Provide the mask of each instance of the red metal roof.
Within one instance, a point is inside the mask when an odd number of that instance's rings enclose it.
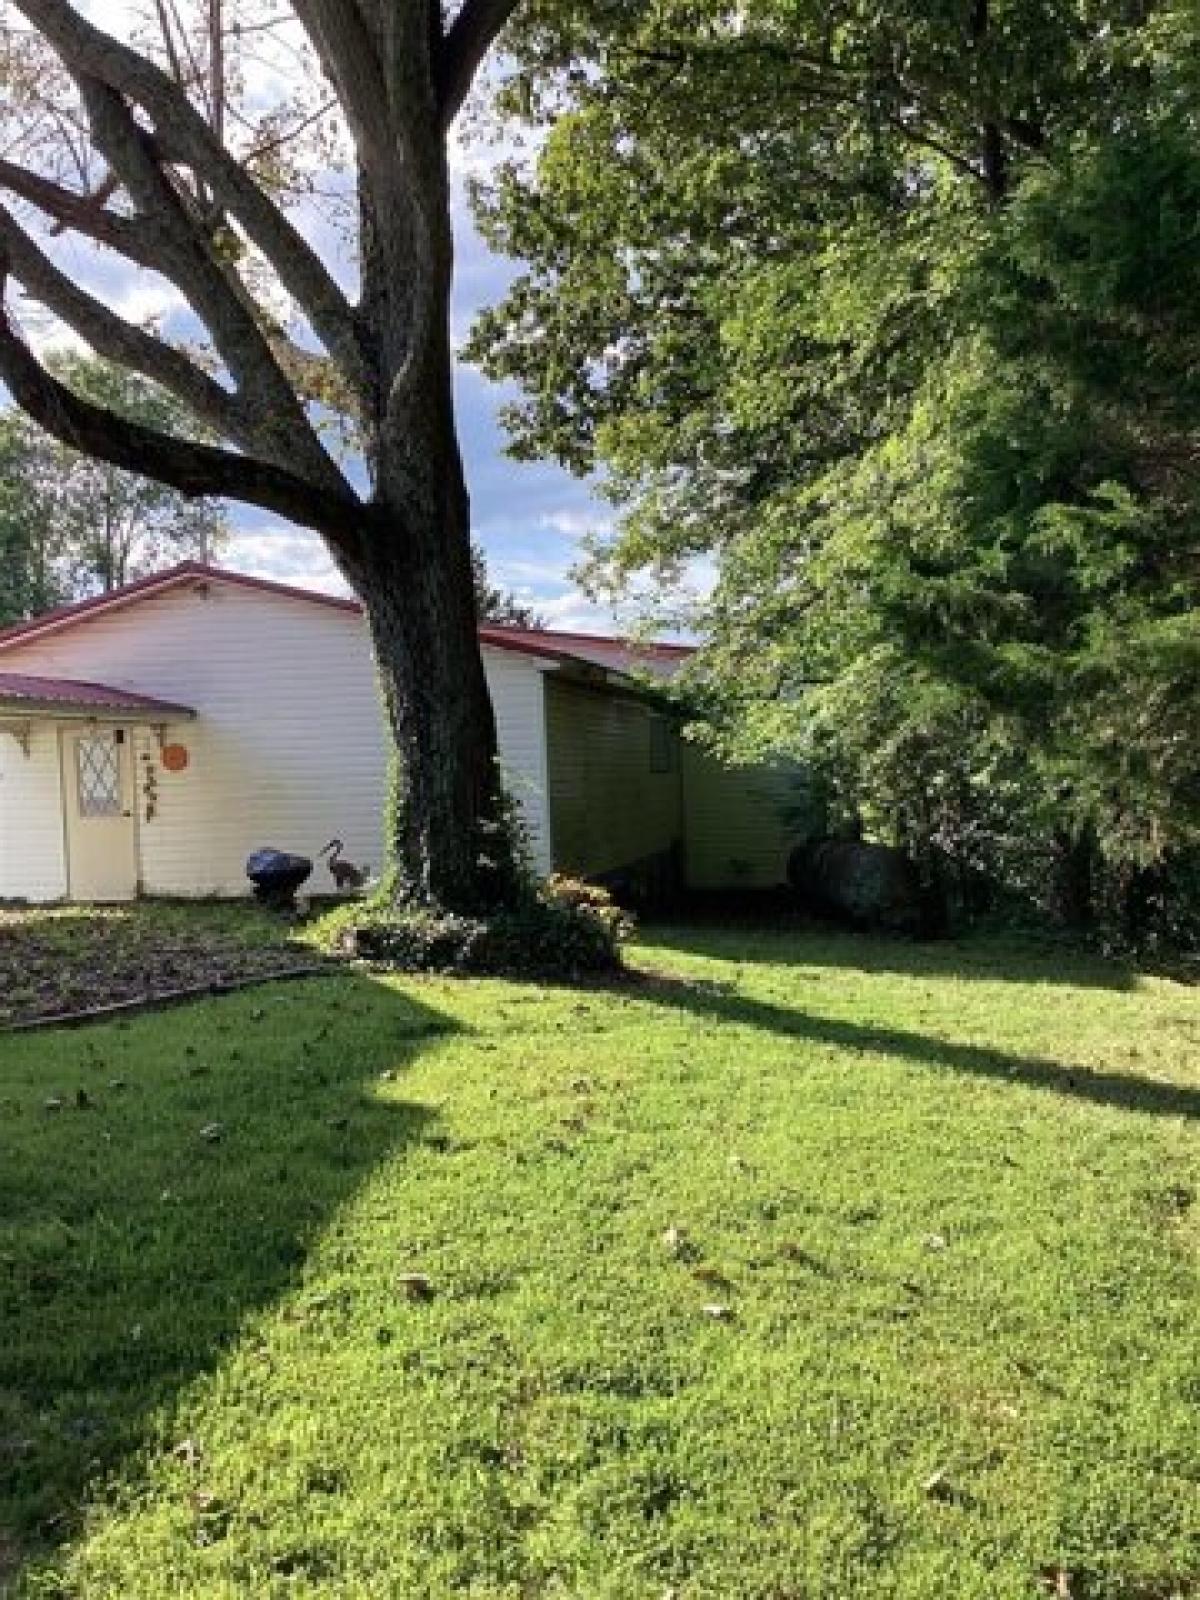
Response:
[[[61,607],[0,631],[0,652],[82,623],[109,612],[188,583],[220,582],[359,614],[363,608],[354,600],[192,561],[187,561],[104,594]],[[660,676],[670,676],[692,653],[692,647],[672,644],[645,643],[591,634],[488,625],[479,628],[481,642],[492,647],[559,661],[571,661],[622,673],[646,669]]]
[[[693,653],[693,647],[673,644],[634,641],[604,636],[552,630],[535,630],[485,625],[479,629],[481,642],[513,650],[525,650],[537,653],[547,649],[556,656],[623,673],[638,669],[650,671],[659,676],[671,676]]]
[[[189,708],[136,693],[93,682],[0,672],[0,709],[60,709],[65,711],[130,713],[134,715],[153,714],[156,718],[190,716],[195,713]]]

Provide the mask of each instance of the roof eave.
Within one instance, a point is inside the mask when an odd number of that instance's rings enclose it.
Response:
[[[156,726],[169,722],[194,720],[197,714],[192,708],[165,703],[158,705],[104,705],[91,702],[67,702],[55,700],[0,696],[0,722],[27,721],[31,718],[77,722],[81,721]]]
[[[210,584],[224,584],[315,604],[360,617],[363,606],[352,598],[301,588],[276,581],[187,560],[167,570],[133,582],[116,591],[77,602],[28,621],[0,630],[0,655],[89,622],[138,603],[188,585],[201,589]],[[628,649],[634,661],[682,663],[691,652],[690,647],[664,644],[643,645],[597,635],[546,632],[539,637],[538,630],[509,629],[505,626],[484,623],[479,630],[480,645],[515,655],[550,671],[564,666],[593,668],[601,673],[613,673],[615,681],[636,683],[642,675],[624,671],[610,662],[596,660],[572,647],[582,641],[590,648],[609,645],[615,650]]]

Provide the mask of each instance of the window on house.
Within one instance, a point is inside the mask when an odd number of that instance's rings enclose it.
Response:
[[[81,736],[76,742],[77,773],[79,812],[84,819],[119,816],[122,810],[119,753],[117,740],[112,733]]]
[[[652,713],[649,719],[650,741],[650,772],[657,774],[668,774],[676,771],[677,740],[674,725],[668,717]]]

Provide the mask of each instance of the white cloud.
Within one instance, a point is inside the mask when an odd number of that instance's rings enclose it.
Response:
[[[572,540],[578,540],[588,535],[607,533],[613,528],[613,520],[611,515],[597,506],[588,508],[563,507],[543,514],[538,518],[538,525],[545,530],[558,533]]]
[[[282,525],[236,529],[222,557],[223,564],[245,573],[320,592],[346,594],[349,590],[318,535]],[[569,552],[562,561],[500,560],[492,564],[493,579],[533,607],[551,629],[609,634],[623,632],[618,618],[611,611],[590,601],[566,576]]]
[[[607,634],[622,633],[619,622],[610,611],[591,602],[582,591],[572,588],[554,598],[533,597],[537,611],[551,629]]]
[[[168,317],[179,315],[192,315],[184,296],[167,284],[150,280],[138,281],[134,280],[122,285],[118,294],[110,299],[110,307],[129,322],[140,325],[150,322],[165,322]]]
[[[564,584],[568,577],[569,562],[562,559],[535,559],[495,557],[489,560],[489,570],[494,580],[510,587],[522,586],[535,590],[543,590]]]
[[[320,592],[347,594],[349,590],[323,543],[315,533],[280,525],[276,527],[235,530],[222,557],[223,564],[254,576],[267,578]]]

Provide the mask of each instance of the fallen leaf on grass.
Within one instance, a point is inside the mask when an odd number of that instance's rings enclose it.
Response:
[[[731,1281],[719,1268],[709,1265],[700,1265],[692,1269],[692,1276],[698,1281],[715,1287],[727,1289],[731,1286]]]
[[[924,1492],[928,1498],[946,1506],[953,1506],[965,1511],[977,1508],[977,1503],[972,1495],[951,1480],[946,1469],[940,1468],[928,1477],[922,1486]]]
[[[690,1260],[695,1258],[700,1252],[685,1230],[678,1225],[672,1224],[664,1232],[661,1237],[662,1245],[668,1254],[680,1260]]]
[[[795,1241],[785,1241],[779,1248],[778,1254],[780,1259],[800,1265],[819,1275],[827,1277],[831,1275],[828,1265],[822,1260]]]
[[[1039,1581],[1044,1589],[1058,1600],[1074,1600],[1074,1590],[1071,1572],[1061,1568],[1047,1567],[1040,1572]]]

